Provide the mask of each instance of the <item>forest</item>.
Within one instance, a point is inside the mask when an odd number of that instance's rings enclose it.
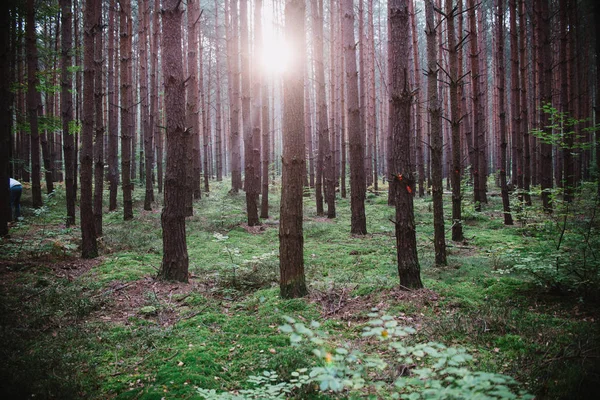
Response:
[[[0,9],[0,305],[0,396],[7,399],[348,399],[596,399],[600,381],[600,125],[597,120],[600,84],[600,4],[593,0],[3,0]]]

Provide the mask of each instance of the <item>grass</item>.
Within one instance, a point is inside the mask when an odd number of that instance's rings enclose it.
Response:
[[[270,198],[270,218],[257,233],[245,228],[244,195],[228,195],[228,182],[212,183],[210,195],[195,202],[194,215],[186,220],[191,284],[161,283],[152,280],[160,266],[162,250],[160,207],[151,212],[141,211],[142,190],[136,190],[135,220],[123,222],[120,210],[105,213],[100,259],[86,263],[77,258],[81,231],[64,226],[64,191],[60,185],[41,210],[31,210],[27,187],[23,199],[25,220],[15,225],[0,247],[0,338],[1,342],[0,391],[4,398],[108,398],[131,399],[195,398],[195,387],[228,391],[248,387],[248,376],[272,369],[285,379],[295,369],[313,363],[308,347],[290,347],[288,336],[278,331],[284,314],[305,320],[320,320],[336,339],[361,347],[360,330],[371,307],[379,307],[391,315],[401,316],[418,327],[414,339],[466,346],[475,356],[476,369],[510,374],[540,398],[586,398],[599,382],[598,311],[595,304],[574,296],[554,296],[538,289],[526,275],[497,273],[515,261],[505,255],[512,248],[543,250],[555,224],[534,209],[527,209],[528,223],[505,228],[502,223],[500,198],[492,197],[482,212],[476,213],[465,203],[465,243],[448,243],[448,267],[434,267],[431,198],[415,199],[419,259],[425,284],[429,291],[422,295],[399,292],[392,215],[385,196],[370,195],[366,203],[368,236],[351,237],[349,199],[338,199],[336,220],[317,218],[312,198],[304,198],[305,268],[311,294],[307,299],[283,300],[278,297],[278,215],[279,187],[274,185]],[[451,201],[444,199],[447,228]]]

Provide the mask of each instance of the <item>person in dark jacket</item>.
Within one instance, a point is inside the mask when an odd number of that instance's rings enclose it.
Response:
[[[10,177],[10,202],[13,220],[16,221],[20,218],[21,214],[20,213],[20,202],[22,191],[22,186],[20,182]]]

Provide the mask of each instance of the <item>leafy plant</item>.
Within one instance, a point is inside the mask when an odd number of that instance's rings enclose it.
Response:
[[[282,332],[289,333],[292,346],[308,340],[314,346],[313,353],[316,358],[316,366],[295,370],[289,382],[280,382],[276,373],[266,372],[249,380],[256,387],[232,393],[219,393],[214,390],[198,389],[198,393],[206,399],[237,399],[282,398],[307,385],[318,385],[319,391],[357,398],[363,397],[377,398],[371,394],[384,391],[394,398],[415,399],[443,399],[466,398],[497,399],[534,398],[518,388],[516,381],[508,376],[480,371],[473,372],[467,367],[472,358],[464,348],[448,347],[440,343],[432,342],[411,345],[401,339],[416,331],[412,328],[400,326],[394,317],[373,312],[369,315],[371,319],[363,330],[362,337],[377,339],[374,352],[366,353],[346,345],[341,345],[332,350],[326,332],[320,330],[320,324],[314,321],[308,326],[289,317],[285,317],[287,323],[279,327]],[[396,376],[391,383],[380,378],[391,373]],[[385,360],[380,354],[392,359]]]

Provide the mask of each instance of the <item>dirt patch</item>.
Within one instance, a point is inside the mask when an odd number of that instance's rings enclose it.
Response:
[[[125,283],[118,281],[114,281],[108,284],[106,288],[95,296],[105,296],[110,299],[104,307],[93,315],[92,318],[107,322],[129,324],[129,318],[134,317],[149,319],[154,321],[162,326],[172,326],[183,319],[187,319],[199,313],[197,312],[190,313],[185,304],[185,299],[194,292],[202,292],[206,291],[205,285],[197,282],[186,283],[158,281],[149,275],[141,279]]]
[[[349,287],[334,287],[330,288],[326,291],[313,290],[311,293],[311,300],[321,305],[323,317],[332,317],[341,319],[346,321],[355,320],[364,320],[368,319],[367,313],[374,308],[385,312],[390,306],[400,303],[409,303],[417,310],[427,307],[437,307],[439,302],[442,298],[435,292],[429,289],[411,290],[404,290],[398,287],[396,288],[377,291],[364,296],[356,295],[351,294],[357,286]],[[412,321],[414,318],[407,318]]]
[[[267,225],[263,224],[255,226],[250,226],[244,223],[240,224],[240,226],[247,232],[251,234],[260,234],[267,230]]]
[[[333,223],[334,221],[334,219],[329,218],[325,217],[317,216],[319,217],[308,218],[304,220],[307,221],[312,221],[322,223]]]

